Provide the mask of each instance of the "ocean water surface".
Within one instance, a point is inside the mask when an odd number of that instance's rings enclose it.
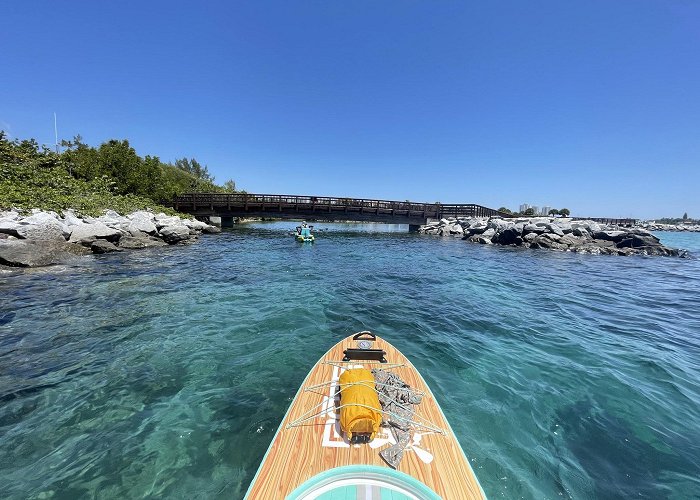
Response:
[[[406,226],[319,224],[316,244],[297,244],[287,233],[295,222],[246,224],[186,246],[89,257],[72,265],[0,276],[0,498],[242,498],[290,402],[311,366],[331,345],[348,334],[367,328],[389,339],[415,363],[436,395],[487,495],[492,498],[626,498],[683,499],[700,497],[700,259],[613,257],[482,246],[453,239],[406,233]],[[663,241],[700,255],[700,234],[659,233]]]

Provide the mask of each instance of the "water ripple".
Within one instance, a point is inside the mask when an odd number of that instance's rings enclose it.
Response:
[[[700,496],[700,310],[700,260],[602,257],[471,245],[461,241],[382,231],[386,226],[325,225],[315,246],[296,245],[285,233],[293,223],[276,223],[232,230],[189,247],[167,248],[90,258],[79,264],[0,278],[0,470],[5,498],[104,498],[163,497],[241,498],[293,396],[312,363],[334,342],[351,332],[370,328],[398,345],[417,365],[436,394],[487,494],[512,498],[599,498],[618,497],[689,498]],[[700,236],[678,235],[684,246],[700,254]]]

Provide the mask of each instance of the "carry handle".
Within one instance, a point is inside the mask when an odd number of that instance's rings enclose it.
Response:
[[[365,340],[369,340],[374,341],[376,340],[376,335],[369,331],[363,331],[358,333],[353,336],[353,340],[362,340],[362,335],[366,335],[370,338],[365,338]]]

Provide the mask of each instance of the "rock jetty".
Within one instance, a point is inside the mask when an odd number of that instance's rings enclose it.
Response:
[[[685,232],[700,232],[700,224],[668,224],[658,223],[651,221],[644,221],[637,224],[637,227],[650,231],[662,231]]]
[[[196,239],[199,234],[220,232],[219,228],[202,222],[159,213],[155,214],[147,211],[139,211],[123,216],[112,210],[97,218],[79,217],[71,210],[65,210],[61,216],[56,213],[33,210],[28,216],[13,210],[0,213],[0,265],[16,267],[39,267],[67,262],[81,255],[104,253],[188,243]]]
[[[685,253],[662,245],[657,237],[642,228],[626,228],[600,224],[590,220],[574,220],[567,218],[550,218],[546,217],[526,218],[508,218],[492,217],[490,218],[450,218],[431,223],[420,227],[419,231],[423,233],[458,237],[471,242],[489,245],[493,244],[594,254],[625,255],[645,255],[684,256]]]

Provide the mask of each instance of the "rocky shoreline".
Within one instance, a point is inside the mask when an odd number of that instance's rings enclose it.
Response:
[[[660,231],[683,232],[700,232],[700,224],[667,224],[652,222],[643,221],[636,226],[649,231]]]
[[[588,220],[575,220],[564,218],[541,217],[504,219],[499,217],[489,218],[450,218],[420,226],[419,233],[458,237],[471,242],[489,245],[493,244],[593,254],[622,255],[639,255],[686,256],[687,252],[667,247],[660,243],[659,239],[648,231],[640,227],[628,228],[601,224]]]
[[[156,214],[146,211],[139,211],[123,216],[111,210],[99,217],[78,217],[71,209],[60,214],[34,209],[29,216],[15,210],[0,212],[0,265],[18,268],[40,267],[69,262],[78,256],[190,243],[197,239],[199,234],[220,232],[220,228],[198,221],[160,213]]]

